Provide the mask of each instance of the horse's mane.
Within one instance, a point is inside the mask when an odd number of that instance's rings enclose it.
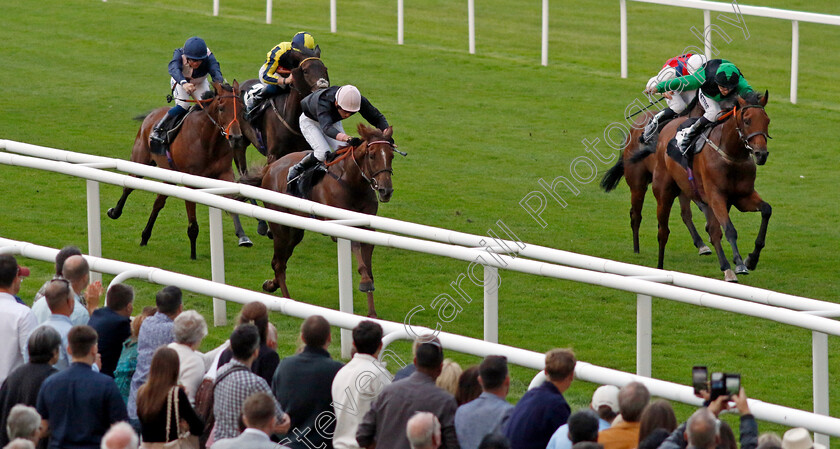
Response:
[[[201,100],[205,100],[210,99],[215,97],[217,93],[212,90],[208,90],[202,94]],[[221,83],[220,86],[222,90],[230,92],[234,92],[233,88],[230,84],[226,83]]]
[[[761,96],[758,92],[752,91],[740,96],[748,105],[756,105],[760,104]]]

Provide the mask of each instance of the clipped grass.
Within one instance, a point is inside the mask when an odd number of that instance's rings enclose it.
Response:
[[[518,204],[529,192],[540,189],[538,180],[570,175],[570,166],[579,156],[589,156],[582,141],[600,139],[598,148],[605,156],[616,154],[604,142],[604,128],[623,119],[624,110],[663,61],[696,42],[689,29],[702,26],[702,12],[630,2],[630,78],[619,78],[618,4],[612,1],[568,2],[552,7],[549,67],[539,66],[539,4],[486,0],[477,4],[477,55],[466,54],[466,4],[436,0],[406,4],[405,46],[396,45],[396,4],[377,0],[339,2],[338,34],[329,34],[328,1],[274,2],[274,25],[265,25],[262,2],[222,0],[221,17],[211,17],[209,3],[198,8],[163,0],[114,1],[46,0],[36,10],[23,3],[5,2],[0,52],[6,87],[0,101],[0,138],[127,159],[139,124],[131,118],[161,105],[169,87],[166,66],[172,50],[194,33],[205,38],[229,80],[254,78],[268,48],[303,28],[315,35],[334,84],[354,83],[394,124],[396,141],[410,156],[395,159],[394,199],[380,207],[381,215],[484,235],[501,219],[522,241],[649,266],[656,265],[655,202],[650,195],[644,213],[641,254],[632,254],[626,186],[605,195],[594,182],[577,183],[578,195],[563,191],[567,207],[550,201],[542,215],[547,225],[541,227]],[[749,40],[729,26],[732,42],[715,41],[725,58],[736,61],[755,88],[770,91],[771,140],[769,164],[760,168],[756,187],[775,210],[759,269],[741,283],[835,302],[838,290],[837,249],[840,245],[835,172],[840,156],[834,149],[840,108],[830,55],[840,50],[840,29],[801,23],[799,105],[789,104],[790,24],[786,21],[747,17]],[[654,300],[653,375],[687,385],[691,366],[705,363],[713,370],[740,372],[749,396],[796,408],[811,408],[810,332],[771,322],[662,300]],[[630,293],[501,271],[500,342],[541,352],[557,346],[572,346],[581,360],[625,371],[635,370],[635,300]],[[54,247],[86,243],[85,183],[62,175],[0,166],[0,181],[7,213],[0,222],[1,236]],[[207,208],[199,205],[199,259],[190,262],[183,202],[171,199],[159,218],[148,248],[137,247],[154,196],[134,192],[120,221],[103,218],[103,256],[210,278]],[[418,303],[426,308],[413,322],[433,327],[437,319],[430,305],[439,293],[453,293],[450,285],[468,266],[463,262],[378,247],[374,254],[377,308],[382,318],[399,322]],[[290,261],[288,283],[295,298],[337,309],[335,246],[327,237],[309,232]],[[257,236],[252,219],[244,223],[256,246],[240,250],[226,219],[226,279],[229,284],[256,290],[270,274],[271,243]],[[721,275],[714,258],[698,258],[676,213],[665,267],[719,279]],[[443,330],[482,337],[481,289],[464,283],[472,302]],[[840,7],[833,1],[762,0],[761,5],[840,15]],[[299,320],[272,315],[280,332],[280,355],[290,355],[297,344]],[[743,253],[751,250],[759,215],[733,213]],[[25,260],[34,270],[21,295],[29,299],[52,271],[50,264]],[[595,386],[578,381],[567,394],[574,409],[587,405]],[[515,367],[512,400],[520,398],[534,372]],[[212,317],[210,298],[187,293],[185,306]],[[158,286],[133,281],[140,306],[151,304]],[[213,328],[203,347],[209,348],[225,340],[233,325]],[[102,186],[103,211],[121,195],[116,186]],[[840,386],[831,384],[831,411],[836,414]],[[463,367],[478,362],[474,356],[451,354]],[[365,313],[364,296],[356,292],[356,312]],[[676,406],[680,421],[688,417],[690,407]],[[596,162],[597,178],[611,165]],[[227,316],[231,323],[239,307],[230,305]],[[408,344],[394,346],[408,360]],[[256,151],[249,152],[251,162],[261,163]],[[761,431],[784,429],[761,423]],[[832,361],[840,354],[832,344]]]

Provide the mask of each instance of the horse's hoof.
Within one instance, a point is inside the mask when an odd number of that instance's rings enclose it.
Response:
[[[738,264],[740,265],[736,265],[735,273],[738,275],[748,275],[749,271],[747,267],[743,264]]]
[[[241,247],[253,247],[253,243],[247,236],[243,236],[239,238],[238,246]]]
[[[749,256],[748,256],[745,262],[745,266],[751,271],[756,269],[758,260],[757,259],[753,259],[751,255]]]
[[[114,208],[109,208],[107,212],[107,216],[112,219],[118,219],[121,215],[121,213],[118,213],[116,209]]]
[[[378,317],[375,311],[371,312],[369,312],[367,316],[369,318],[377,319]]]
[[[258,224],[257,230],[258,234],[262,236],[266,236],[268,232],[268,227],[267,223],[263,221],[259,221]]]
[[[268,239],[273,240],[273,234],[270,230],[268,231],[267,231],[265,235]]]
[[[713,253],[707,245],[702,245],[702,246],[698,248],[698,254],[701,256],[707,255],[711,255]]]
[[[263,283],[262,288],[263,290],[269,293],[271,293],[275,292],[278,288],[273,280],[267,280]]]
[[[373,282],[367,282],[365,283],[360,283],[359,286],[359,290],[362,292],[371,292],[375,291],[374,284]]]
[[[147,246],[147,240],[143,239],[145,240],[141,240],[140,245],[142,247]]]
[[[724,280],[727,282],[738,283],[738,280],[736,274],[730,269],[728,269],[724,271]]]

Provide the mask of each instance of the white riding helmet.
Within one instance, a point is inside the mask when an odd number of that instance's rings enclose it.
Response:
[[[345,111],[354,113],[359,111],[361,103],[361,95],[358,89],[352,85],[344,85],[338,89],[336,96],[336,100],[339,107]]]
[[[705,55],[699,54],[694,54],[686,61],[687,71],[692,74],[703,66],[707,61]]]

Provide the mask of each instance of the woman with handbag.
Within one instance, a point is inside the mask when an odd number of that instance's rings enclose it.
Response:
[[[171,348],[161,347],[155,353],[152,359],[148,380],[138,391],[137,401],[138,415],[141,423],[143,443],[140,448],[149,449],[168,449],[175,448],[188,449],[198,448],[198,436],[202,433],[204,425],[193,409],[184,390],[177,385],[180,365],[177,352]]]

